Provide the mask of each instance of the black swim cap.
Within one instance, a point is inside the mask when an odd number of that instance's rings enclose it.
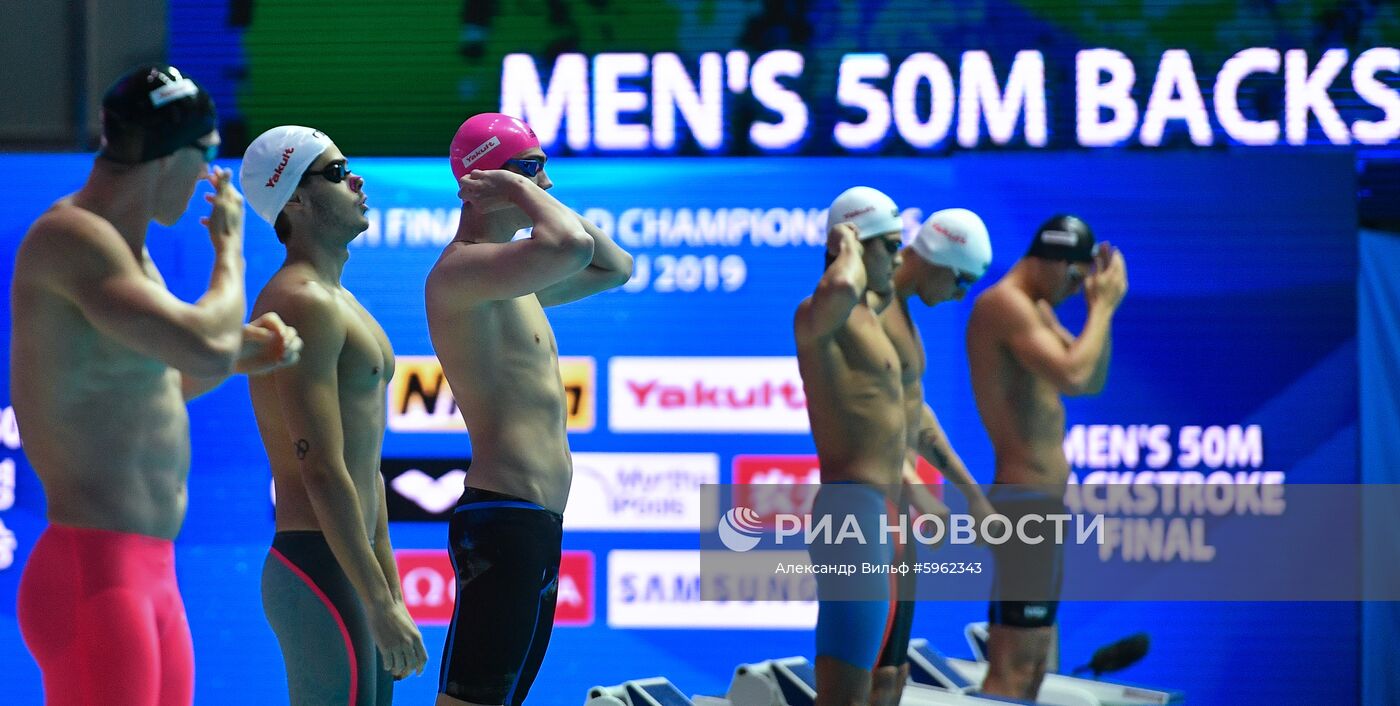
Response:
[[[1063,214],[1054,216],[1041,225],[1026,255],[1045,259],[1072,262],[1090,262],[1094,260],[1095,244],[1095,237],[1087,224],[1076,216]]]
[[[102,123],[103,141],[99,156],[123,164],[134,164],[166,156],[183,147],[194,145],[198,139],[214,130],[217,122],[213,101],[205,90],[172,66],[159,64],[137,66],[116,80],[105,94],[102,103]]]

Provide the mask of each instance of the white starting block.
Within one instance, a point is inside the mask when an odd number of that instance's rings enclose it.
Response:
[[[989,625],[986,621],[967,623],[964,629],[964,634],[976,662],[987,662],[987,646],[989,639]]]
[[[911,681],[962,694],[971,694],[978,691],[986,672],[986,663],[957,660],[967,665],[975,665],[980,667],[975,676],[960,669],[930,645],[926,639],[912,639],[909,644],[910,676]],[[1052,684],[1048,674],[1041,687],[1036,703],[1051,706],[1102,706],[1101,701],[1087,691],[1073,685]],[[1016,701],[1011,703],[1026,703]]]
[[[737,666],[726,697],[732,706],[814,706],[816,695],[814,666],[805,658],[799,656]],[[1006,701],[992,700],[912,683],[906,684],[900,706],[987,706],[1004,705]]]
[[[1080,678],[1066,675],[1047,673],[1042,683],[1038,704],[1082,704],[1085,696],[1104,706],[1139,706],[1183,703],[1185,699],[1183,692],[1157,689],[1115,682]],[[920,670],[920,666],[925,665],[918,680],[950,688],[974,689],[984,681],[987,670],[985,654],[988,635],[986,622],[967,624],[964,634],[977,660],[973,661],[944,657],[928,645],[925,639],[910,640],[911,680]]]
[[[596,686],[589,689],[585,706],[729,706],[728,702],[721,699],[705,698],[699,702],[694,702],[663,676],[630,681],[612,687]]]
[[[1071,691],[1088,694],[1104,706],[1138,706],[1176,704],[1185,702],[1184,692],[1172,690],[1166,690],[1108,681],[1088,679],[1059,674],[1045,674],[1039,696],[1041,704],[1060,703],[1051,699],[1052,695]],[[987,663],[950,658],[946,662],[969,681],[980,684],[987,672]]]
[[[816,701],[815,672],[812,664],[805,657],[791,657],[748,664],[742,664],[736,667],[726,698],[735,706],[812,706]]]

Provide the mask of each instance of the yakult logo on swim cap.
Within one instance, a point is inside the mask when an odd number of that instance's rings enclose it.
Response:
[[[501,145],[501,140],[493,135],[490,139],[467,154],[461,160],[464,167],[471,168],[469,167],[487,154]]]
[[[954,233],[950,231],[941,224],[937,223],[932,223],[931,226],[933,230],[953,242],[960,244],[967,244],[967,238],[963,236]]]
[[[843,213],[842,218],[845,220],[850,220],[863,214],[871,212],[874,210],[874,206],[867,206],[856,210]]]
[[[288,164],[292,155],[295,151],[295,148],[286,148],[283,152],[283,156],[280,162],[276,167],[271,177],[264,186],[270,188],[275,187],[279,180],[281,175]]]

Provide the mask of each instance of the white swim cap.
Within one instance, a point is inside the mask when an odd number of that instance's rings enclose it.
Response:
[[[980,278],[984,275],[992,260],[992,250],[987,229],[980,217],[966,209],[954,208],[937,211],[927,218],[910,245],[911,249],[926,261]]]
[[[289,125],[272,128],[255,139],[246,150],[240,170],[240,180],[247,204],[268,223],[274,224],[308,167],[333,143],[323,132],[306,127]]]
[[[846,190],[833,201],[828,211],[827,226],[828,231],[837,224],[849,222],[855,225],[858,231],[858,239],[865,240],[894,232],[903,234],[903,225],[899,210],[891,198],[879,191],[869,187],[857,186]]]

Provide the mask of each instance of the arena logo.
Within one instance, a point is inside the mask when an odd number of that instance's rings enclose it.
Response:
[[[150,73],[166,84],[149,92],[149,98],[156,109],[168,103],[179,99],[198,95],[199,90],[197,85],[190,79],[182,77],[178,70],[171,66],[169,76],[158,70],[154,70]],[[172,81],[170,77],[177,79]]]
[[[398,458],[388,457],[381,460],[381,469],[387,488],[386,505],[390,521],[417,521],[440,522],[450,519],[451,513],[463,491],[466,474],[472,459],[412,458]]]
[[[749,573],[714,570],[701,571],[701,552],[692,550],[615,550],[608,553],[608,627],[614,628],[651,629],[664,628],[809,629],[815,625],[817,608],[815,579],[811,576],[784,575],[756,577]]]
[[[417,624],[427,626],[450,625],[456,599],[456,581],[450,558],[445,550],[399,549],[395,553],[405,604]],[[583,627],[593,624],[595,617],[595,563],[592,551],[562,551],[558,585],[558,594],[554,625],[566,627]]]
[[[614,357],[609,362],[609,426],[613,431],[647,432],[805,433],[809,429],[803,389],[795,357],[738,357],[686,358]]]
[[[388,427],[391,432],[404,433],[465,432],[465,425],[459,413],[455,399],[436,356],[396,356],[396,374],[387,389]],[[593,358],[560,356],[559,367],[565,395],[567,429],[571,432],[589,432],[595,427],[596,387],[596,366]]]
[[[701,486],[719,483],[719,457],[715,453],[573,453],[573,478],[568,503],[569,510],[564,516],[564,529],[609,531],[650,530],[695,531],[701,527]]]

